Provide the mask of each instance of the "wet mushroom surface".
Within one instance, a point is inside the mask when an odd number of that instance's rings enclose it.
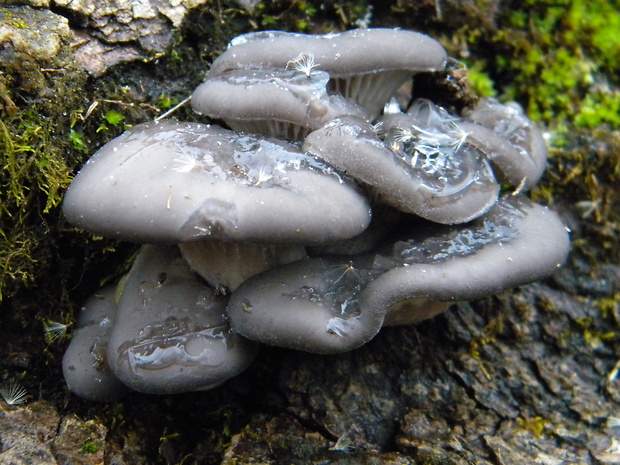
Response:
[[[107,360],[112,371],[124,384],[139,392],[166,394],[212,388],[244,370],[256,356],[255,344],[230,330],[225,311],[226,300],[217,294],[216,290],[200,281],[180,255],[177,246],[144,245],[122,286],[117,308],[115,323],[110,332],[107,344]]]
[[[215,60],[208,75],[212,78],[232,69],[296,69],[310,77],[313,69],[328,72],[330,79],[329,86],[334,92],[358,102],[374,117],[379,115],[383,107],[401,85],[417,72],[442,70],[446,66],[447,54],[439,43],[426,35],[407,30],[383,28],[354,29],[340,33],[317,35],[298,34],[279,31],[266,31],[245,34],[233,39],[227,51]]]
[[[212,125],[165,120],[137,125],[99,150],[83,167],[69,188],[63,204],[65,216],[71,223],[98,234],[136,242],[186,242],[209,238],[237,241],[299,243],[320,243],[353,237],[365,230],[370,220],[369,204],[357,190],[332,168],[302,152],[292,144],[258,135],[241,134]]]
[[[107,392],[85,389],[94,375],[80,341],[88,336],[81,328],[68,351],[67,360],[80,354],[67,381],[76,394],[107,401],[127,388],[148,393],[172,393],[210,389],[248,367],[258,343],[317,353],[348,352],[370,341],[385,326],[415,323],[445,310],[452,302],[479,298],[546,277],[565,262],[569,247],[568,232],[557,214],[522,195],[542,176],[547,154],[540,132],[517,107],[487,100],[457,116],[429,100],[416,99],[410,107],[382,112],[399,86],[416,73],[444,71],[447,57],[442,47],[431,38],[411,31],[371,29],[319,36],[270,31],[240,36],[216,62],[191,100],[195,110],[227,123],[231,127],[166,120],[138,125],[102,147],[80,171],[67,192],[63,208],[68,221],[93,233],[145,244],[127,278],[118,285],[118,300],[106,309],[114,314],[105,333],[107,348],[97,359],[113,372],[111,383],[124,388]]]
[[[328,93],[329,74],[323,71],[311,70],[306,74],[298,70],[243,70],[231,70],[208,79],[196,89],[192,96],[192,106],[195,111],[213,118],[224,120],[228,126],[237,131],[254,132],[294,140],[301,139],[311,131],[341,115],[357,115],[361,117],[368,117],[365,109],[353,101],[337,94]]]

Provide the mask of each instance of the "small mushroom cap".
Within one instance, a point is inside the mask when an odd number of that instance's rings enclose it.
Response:
[[[105,145],[83,167],[70,186],[64,200],[63,210],[69,222],[97,234],[138,242],[186,242],[211,238],[233,241],[316,244],[352,237],[362,232],[370,222],[370,209],[366,199],[329,167],[302,153],[294,146],[281,141],[236,133],[215,126],[169,121],[142,123]]]
[[[502,104],[493,99],[487,98],[481,100],[475,108],[466,114],[466,119],[473,123],[462,123],[462,129],[468,133],[472,144],[476,145],[494,165],[501,175],[502,179],[516,186],[520,186],[520,190],[527,190],[537,183],[545,170],[548,151],[540,129],[525,115],[521,107],[516,104]]]
[[[487,162],[464,148],[456,153],[453,147],[446,147],[445,162],[429,160],[431,171],[426,170],[421,155],[416,163],[398,148],[391,150],[378,137],[367,122],[353,117],[338,118],[310,134],[306,139],[302,147],[307,152],[328,162],[370,188],[383,202],[405,212],[415,214],[438,223],[449,224],[466,222],[486,212],[496,200],[499,187],[495,181]],[[440,152],[433,155],[438,157],[444,155]]]
[[[192,96],[192,107],[196,112],[224,120],[233,130],[258,133],[270,136],[296,140],[301,139],[312,130],[316,129],[338,116],[351,114],[366,118],[366,111],[359,105],[338,95],[328,95],[326,87],[330,76],[323,71],[315,71],[308,76],[293,70],[244,70],[231,70],[208,79],[195,90]]]
[[[64,355],[62,364],[65,380],[70,390],[77,395],[90,400],[101,401],[113,401],[129,390],[111,371],[106,360],[106,350],[110,330],[112,326],[116,309],[115,296],[115,286],[110,286],[100,290],[87,301],[82,308],[76,330]]]
[[[451,234],[421,242],[401,243],[396,246],[394,257],[404,265],[395,267],[370,283],[361,294],[359,300],[362,313],[366,307],[385,311],[405,300],[419,298],[442,301],[472,300],[494,294],[510,288],[535,281],[550,274],[565,262],[569,249],[569,238],[565,227],[557,215],[547,208],[533,203],[524,198],[508,196],[492,209],[487,216],[478,220],[472,225],[464,225]]]
[[[232,69],[296,69],[301,76],[312,76],[315,68],[329,73],[331,89],[349,99],[353,99],[366,108],[372,119],[379,115],[383,107],[398,88],[415,72],[443,70],[448,57],[442,46],[432,38],[416,32],[397,29],[386,29],[378,28],[353,30],[340,33],[320,35],[308,35],[274,31],[267,31],[242,35],[232,41],[228,50],[215,60],[209,73],[210,77],[218,76]]]
[[[196,277],[182,258],[177,246],[163,246],[147,245],[142,248],[128,276],[118,303],[115,323],[111,332],[107,350],[109,365],[121,381],[136,391],[157,394],[169,394],[212,388],[243,371],[252,361],[256,353],[255,344],[230,331],[225,312],[226,301]]]
[[[327,72],[333,77],[349,76],[353,74],[372,73],[389,70],[404,69],[414,72],[419,71],[432,71],[444,69],[447,59],[447,54],[441,45],[435,40],[425,35],[412,31],[385,28],[372,28],[370,29],[357,29],[339,33],[320,35],[310,35],[277,31],[266,31],[244,34],[234,39],[229,46],[228,50],[215,60],[210,70],[210,75],[218,75],[230,69],[285,69],[289,63],[301,54],[312,55],[318,68]]]
[[[318,258],[298,261],[263,273],[247,280],[232,295],[227,310],[233,329],[248,338],[271,345],[317,353],[338,353],[354,349],[369,341],[380,330],[384,314],[368,306],[362,313],[357,305],[357,294],[372,277],[371,273],[346,260]]]

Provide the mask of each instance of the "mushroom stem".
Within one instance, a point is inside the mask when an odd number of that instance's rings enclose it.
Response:
[[[215,240],[182,243],[178,244],[184,257],[191,267],[195,271],[207,281],[212,287],[223,286],[232,291],[248,278],[266,270],[302,259],[306,257],[305,247],[298,245],[280,245],[243,242],[227,242]]]
[[[454,302],[444,302],[419,298],[413,298],[398,303],[392,306],[386,315],[382,327],[406,325],[414,324],[424,320],[429,319],[447,310]]]

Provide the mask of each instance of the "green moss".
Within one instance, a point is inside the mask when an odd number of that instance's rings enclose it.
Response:
[[[179,103],[179,99],[165,94],[161,94],[158,99],[158,106],[163,110],[167,110],[171,108]]]
[[[37,258],[37,251],[41,244],[40,238],[47,232],[46,216],[58,207],[61,201],[63,191],[71,181],[72,169],[59,151],[50,150],[52,136],[50,126],[36,116],[34,112],[26,110],[0,122],[0,150],[2,154],[2,162],[0,168],[0,223],[1,227],[0,246],[0,260],[2,264],[0,275],[0,301],[8,289],[20,284],[27,285],[33,282],[36,269],[40,264]]]
[[[593,129],[603,124],[607,124],[615,128],[620,128],[620,92],[616,91],[597,91],[586,95],[575,115],[575,124],[582,127]]]
[[[71,129],[68,134],[68,139],[72,144],[74,149],[80,151],[84,152],[88,150],[88,146],[85,141],[85,137],[83,132]]]
[[[96,443],[89,439],[84,443],[82,447],[82,451],[89,454],[93,454],[98,452],[100,450],[101,446],[100,444]]]
[[[69,138],[69,115],[74,108],[83,104],[83,90],[88,74],[77,67],[72,50],[62,35],[70,33],[65,21],[48,11],[24,8],[0,9],[0,16],[9,21],[10,27],[4,31],[10,52],[3,55],[1,61],[3,71],[0,75],[0,193],[0,302],[35,284],[40,287],[39,301],[35,303],[32,295],[24,295],[24,302],[11,302],[14,309],[27,307],[28,297],[33,306],[58,305],[66,290],[56,282],[49,287],[41,280],[56,264],[54,258],[58,249],[58,232],[64,227],[58,213],[64,191],[70,182],[75,168],[82,160],[83,155],[75,151]]]
[[[103,115],[103,117],[107,123],[108,123],[115,127],[120,125],[120,123],[126,118],[119,112],[114,110],[110,110]]]
[[[528,0],[520,9],[509,14],[506,26],[498,31],[493,39],[498,45],[501,52],[490,66],[498,76],[511,77],[511,82],[501,90],[504,99],[516,99],[525,103],[530,117],[551,124],[559,120],[574,120],[576,125],[588,128],[606,124],[613,128],[620,128],[620,94],[617,88],[619,71],[620,41],[617,32],[620,27],[620,9],[604,0],[585,2],[574,0],[549,1],[545,0]]]
[[[493,81],[488,74],[483,70],[484,64],[481,62],[477,62],[468,67],[468,81],[474,94],[483,97],[495,97],[497,93],[494,87]]]
[[[595,302],[595,304],[599,310],[603,318],[612,318],[616,315],[620,314],[620,292],[619,292],[610,297],[598,299]]]
[[[259,3],[255,10],[256,19],[254,20],[264,28],[311,33],[330,32],[355,27],[358,21],[363,21],[370,11],[368,1],[342,1],[327,3],[314,0],[305,1],[289,2],[281,1],[263,2]],[[318,25],[314,19],[320,15],[324,23]]]
[[[603,332],[596,328],[595,321],[591,318],[586,317],[575,320],[583,332],[583,339],[587,346],[593,349],[601,347],[605,341],[617,339],[617,334],[613,331],[607,331]]]
[[[29,27],[28,26],[22,19],[18,18],[11,18],[11,25],[13,25],[15,27],[23,29],[27,29]]]

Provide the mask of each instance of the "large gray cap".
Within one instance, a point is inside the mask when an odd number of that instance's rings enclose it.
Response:
[[[86,301],[81,310],[78,322],[70,343],[64,355],[62,365],[65,380],[70,390],[79,396],[90,400],[101,401],[113,401],[129,390],[114,374],[110,369],[107,362],[106,352],[109,335],[114,319],[116,309],[115,294],[116,286],[110,286],[100,290]]]
[[[520,187],[521,190],[527,190],[537,183],[545,170],[548,151],[540,129],[528,118],[517,104],[502,104],[493,99],[482,99],[475,108],[466,114],[467,121],[461,122],[461,129],[468,134],[469,143],[478,147],[493,164],[501,176],[501,180]]]
[[[321,258],[298,261],[266,272],[247,280],[233,293],[227,309],[233,329],[246,337],[266,344],[317,353],[338,353],[354,349],[369,341],[380,330],[385,312],[368,306],[361,312],[357,302],[357,295],[373,276],[372,271],[365,269],[352,261]]]
[[[209,73],[210,77],[217,76],[231,69],[278,69],[293,68],[307,75],[311,75],[313,67],[328,72],[331,78],[330,87],[344,96],[355,100],[365,107],[373,118],[377,116],[398,87],[416,72],[444,70],[448,55],[441,45],[432,38],[416,32],[397,29],[379,29],[358,29],[339,33],[320,35],[310,35],[273,31],[267,31],[242,35],[232,41],[228,50],[215,60]]]
[[[370,283],[362,292],[359,299],[361,309],[371,308],[377,311],[386,311],[400,302],[414,298],[444,301],[470,300],[494,294],[510,288],[538,280],[550,274],[565,262],[569,249],[569,240],[567,231],[557,214],[545,207],[533,203],[524,198],[508,196],[492,209],[487,216],[450,234],[419,243],[414,241],[397,244],[392,258],[401,264]]]
[[[266,31],[244,34],[234,39],[230,44],[228,50],[215,60],[209,72],[211,76],[220,74],[230,69],[263,69],[274,68],[285,69],[290,62],[300,55],[304,54],[311,55],[320,70],[326,71],[333,77],[340,77],[363,73],[373,73],[386,70],[405,69],[413,72],[443,70],[447,60],[447,55],[440,43],[425,35],[408,30],[375,28],[376,29],[357,29],[339,33],[320,35],[310,35],[277,31]]]
[[[235,131],[255,133],[292,140],[301,140],[312,130],[317,129],[338,116],[351,114],[367,118],[366,111],[352,100],[347,100],[339,95],[328,95],[326,87],[330,76],[323,71],[316,71],[307,76],[292,70],[232,70],[215,76],[211,76],[194,91],[191,101],[193,109],[199,113],[223,120]]]
[[[352,237],[362,232],[370,222],[370,208],[364,197],[327,166],[302,153],[295,146],[276,140],[240,134],[214,126],[170,121],[142,123],[105,145],[84,165],[70,186],[64,200],[63,209],[69,222],[97,234],[138,242],[184,242],[212,238],[235,241],[251,241],[271,243],[322,243]]]
[[[438,223],[449,224],[465,222],[486,212],[495,201],[499,189],[486,162],[464,148],[451,159],[436,149],[428,147],[436,152],[428,155],[428,159],[444,157],[444,161],[438,160],[430,164],[430,170],[426,170],[423,157],[407,154],[397,147],[391,149],[374,133],[368,122],[352,117],[342,117],[309,134],[301,148],[326,161],[366,185],[385,203],[405,212],[415,214]],[[455,147],[445,147],[446,151],[454,153]]]
[[[212,388],[243,371],[252,361],[256,353],[256,345],[231,331],[225,313],[226,301],[196,277],[182,258],[177,246],[163,246],[147,245],[142,248],[126,280],[119,300],[115,322],[108,344],[107,353],[110,366],[119,379],[136,391],[159,394],[175,393]]]

